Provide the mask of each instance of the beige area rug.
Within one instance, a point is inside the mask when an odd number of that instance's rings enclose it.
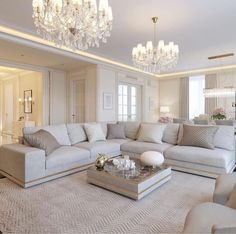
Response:
[[[194,206],[202,202],[211,201],[215,180],[194,175],[177,172],[173,172],[171,180],[138,202],[92,185],[86,183],[86,171],[62,178],[28,189],[23,189],[6,179],[0,180],[0,230],[4,233],[177,233],[181,232],[183,227],[185,218],[189,210]]]

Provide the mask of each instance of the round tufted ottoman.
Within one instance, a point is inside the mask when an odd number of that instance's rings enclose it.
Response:
[[[164,160],[164,158],[162,154],[158,152],[154,151],[146,151],[148,152],[144,152],[140,157],[140,160],[143,165],[147,166],[151,166],[155,167],[160,166],[163,164]]]

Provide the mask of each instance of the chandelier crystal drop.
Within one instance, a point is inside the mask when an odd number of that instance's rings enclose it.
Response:
[[[34,22],[37,28],[37,33],[41,35],[43,38],[52,42],[59,46],[65,46],[74,49],[86,50],[90,47],[99,47],[99,41],[106,43],[112,29],[112,22],[113,20],[112,9],[109,5],[107,0],[100,0],[98,9],[97,6],[97,0],[33,0],[33,14]]]
[[[134,65],[140,69],[148,72],[155,73],[159,73],[162,71],[166,71],[176,66],[178,61],[179,55],[179,47],[172,42],[171,43],[170,41],[168,45],[165,45],[163,40],[161,40],[157,43],[156,37],[157,31],[157,22],[158,18],[153,16],[152,20],[154,24],[154,42],[150,41],[147,42],[146,47],[141,44],[138,44],[137,47],[134,47],[132,53],[132,57]]]

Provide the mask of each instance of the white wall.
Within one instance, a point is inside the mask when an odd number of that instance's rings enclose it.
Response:
[[[89,66],[88,66],[81,68],[79,68],[69,72],[68,74],[67,87],[67,102],[68,106],[67,113],[68,113],[67,118],[67,122],[72,122],[73,108],[73,95],[72,91],[73,85],[73,81],[78,80],[84,80],[85,82],[85,122],[92,122],[96,121],[97,109],[96,103],[97,101],[96,96],[97,98],[97,66],[93,65]]]
[[[173,78],[175,79],[160,80],[159,83],[159,91],[160,97],[159,95],[160,101],[159,105],[162,106],[169,106],[170,108],[170,115],[173,117],[179,117],[179,110],[180,104],[179,106],[180,88],[180,79],[178,78]]]
[[[35,121],[37,125],[41,125],[42,123],[42,74],[38,72],[29,72],[21,74],[18,77],[18,90],[17,97],[20,97],[23,101],[24,99],[24,91],[27,90],[32,90],[32,100],[33,98],[32,112],[29,116],[29,120]],[[24,115],[24,108],[22,105],[18,107],[17,106],[19,115]],[[19,117],[20,116],[16,117],[19,118]]]
[[[5,85],[11,84],[13,88],[13,121],[17,121],[21,115],[26,119],[26,115],[24,112],[24,105],[18,102],[20,97],[23,102],[24,98],[24,90],[32,90],[32,98],[33,102],[32,109],[32,113],[27,114],[29,120],[33,121],[38,125],[42,125],[42,112],[43,114],[42,105],[42,75],[40,72],[28,71],[24,71],[1,79],[1,83],[0,106],[0,132],[5,125],[4,121],[4,117],[6,113],[4,113],[5,108],[4,105],[8,102],[4,98]]]
[[[159,103],[158,96],[159,98],[158,89],[158,82],[156,78],[139,73],[135,73],[124,70],[119,70],[112,67],[104,66],[98,66],[97,94],[97,121],[102,122],[117,121],[117,90],[119,82],[124,82],[132,84],[141,86],[142,96],[141,111],[141,115],[142,121],[152,122],[156,122],[158,119],[158,101]],[[112,110],[104,110],[103,105],[103,96],[104,92],[111,93],[113,96],[113,106]],[[152,110],[149,109],[149,101],[151,97],[154,102]]]
[[[0,135],[2,131],[2,101],[1,101],[3,97],[2,94],[3,94],[2,85],[2,81],[0,81]]]
[[[115,71],[100,67],[98,70],[97,83],[97,121],[101,122],[106,121],[116,121],[117,117],[116,116],[117,109],[116,111],[117,93],[117,84],[116,73]],[[112,94],[113,98],[113,102],[112,109],[110,110],[105,110],[103,106],[103,99],[104,93],[108,93]]]
[[[66,122],[66,115],[67,111],[66,98],[67,97],[66,92],[66,76],[65,72],[55,71],[50,71],[50,93],[49,97],[50,103],[50,125],[54,125],[64,123]]]

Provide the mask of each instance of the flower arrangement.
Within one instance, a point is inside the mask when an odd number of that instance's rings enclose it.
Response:
[[[169,123],[173,122],[173,119],[170,117],[164,116],[166,117],[160,117],[158,121],[160,123]]]
[[[222,120],[226,119],[226,113],[224,109],[222,108],[216,108],[213,112],[212,116],[210,117],[214,120]]]

